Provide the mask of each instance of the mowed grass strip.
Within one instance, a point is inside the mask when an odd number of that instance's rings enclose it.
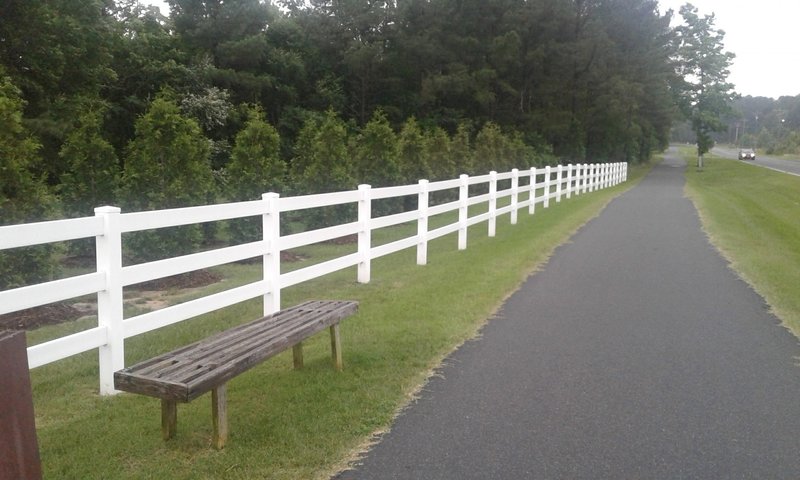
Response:
[[[538,205],[534,217],[521,210],[518,225],[510,226],[508,214],[498,218],[497,237],[487,238],[486,222],[471,228],[467,251],[458,251],[454,233],[430,243],[427,266],[416,266],[414,249],[373,260],[370,284],[355,284],[355,267],[283,291],[283,305],[290,306],[308,298],[351,299],[360,301],[360,312],[341,323],[345,371],[336,373],[331,367],[328,336],[322,333],[305,344],[305,368],[293,371],[291,352],[283,353],[229,382],[229,418],[231,433],[227,447],[220,452],[211,448],[210,395],[178,407],[178,437],[163,443],[160,434],[160,401],[139,395],[97,396],[97,352],[90,352],[32,371],[41,456],[46,478],[145,479],[294,479],[327,478],[340,469],[368,444],[374,433],[387,429],[399,408],[406,404],[434,369],[456,347],[474,336],[505,298],[561,244],[611,200],[643,176],[646,168],[631,169],[629,182],[606,190],[572,197],[545,209]],[[127,365],[260,316],[261,301],[255,300],[133,338],[126,342]],[[258,265],[230,265],[220,268],[231,285],[252,280],[258,273]],[[86,325],[62,325],[31,332],[34,341],[87,326],[91,321],[83,320]],[[336,247],[346,252],[353,247],[325,245],[300,252],[311,257],[328,257]],[[416,230],[402,226],[397,234],[407,235]]]
[[[800,282],[800,177],[777,172],[739,161],[710,157],[701,173],[692,164],[692,153],[683,151],[691,165],[687,170],[687,191],[700,213],[704,227],[713,243],[731,263],[733,269],[761,295],[765,298],[775,313],[796,336],[800,337],[800,297],[797,293]]]

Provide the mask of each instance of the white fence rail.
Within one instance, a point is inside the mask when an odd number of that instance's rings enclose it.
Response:
[[[29,365],[34,368],[94,349],[99,349],[100,393],[113,394],[113,372],[124,367],[124,339],[261,296],[265,315],[280,310],[280,290],[348,267],[357,266],[357,281],[364,284],[370,281],[371,260],[404,249],[417,247],[417,264],[426,264],[428,241],[457,231],[458,249],[467,249],[467,227],[488,221],[488,236],[495,236],[497,217],[509,213],[511,224],[516,224],[518,211],[527,207],[529,214],[534,214],[537,203],[547,208],[552,200],[556,201],[615,185],[627,179],[627,163],[581,164],[506,172],[434,182],[421,179],[417,185],[375,188],[363,184],[355,191],[281,198],[275,193],[264,194],[261,200],[226,204],[124,214],[116,207],[98,207],[93,217],[0,227],[0,250],[94,237],[96,242],[96,272],[0,292],[0,315],[91,294],[97,295],[98,319],[96,327],[27,348]],[[132,232],[253,216],[262,216],[263,239],[255,242],[130,266],[122,267],[122,234]],[[258,281],[180,304],[125,319],[123,315],[123,288],[134,284],[259,256],[263,258],[263,278]],[[280,251],[357,233],[357,252],[287,273],[280,273]],[[358,205],[358,221],[282,236],[279,229],[281,213],[351,203]],[[411,195],[418,196],[417,210],[372,218],[372,201]],[[413,221],[417,222],[417,235],[378,246],[372,246],[371,231]],[[458,211],[457,222],[432,230],[427,229],[429,217],[452,211]],[[457,189],[458,200],[430,206],[429,193]],[[469,217],[468,207],[488,203],[488,212]],[[469,196],[469,186],[487,184],[489,193]],[[497,208],[497,199],[510,197],[510,204]],[[509,180],[511,187],[498,191],[498,182]],[[519,202],[520,194],[526,194],[528,199]],[[520,178],[528,182],[520,187]]]

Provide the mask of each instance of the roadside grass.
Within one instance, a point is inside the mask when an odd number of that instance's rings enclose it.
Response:
[[[787,328],[800,338],[800,297],[797,293],[800,282],[800,178],[737,161],[710,156],[702,172],[691,166],[687,170],[687,192],[699,211],[704,227],[713,243],[731,263],[732,268],[764,298]],[[691,165],[692,152],[681,151]]]
[[[486,237],[486,222],[471,228],[467,251],[457,251],[455,233],[429,243],[428,266],[417,266],[413,248],[374,260],[370,284],[356,285],[354,267],[282,291],[282,305],[292,305],[309,298],[351,299],[360,301],[360,312],[341,323],[345,371],[336,373],[330,366],[329,340],[323,333],[305,343],[305,368],[293,371],[291,352],[285,352],[229,382],[230,441],[223,451],[211,449],[210,395],[179,406],[177,438],[165,443],[160,438],[160,403],[155,398],[126,394],[101,398],[97,393],[97,352],[88,352],[32,371],[38,436],[45,478],[230,479],[274,478],[279,479],[327,478],[342,468],[367,446],[375,433],[387,430],[399,408],[404,407],[446,355],[475,335],[507,296],[581,226],[599,213],[610,200],[632,186],[650,169],[632,167],[627,183],[602,191],[572,197],[546,209],[538,205],[534,217],[521,210],[518,225],[510,226],[508,214],[498,218],[497,237]],[[261,302],[257,299],[126,340],[126,364],[130,364],[260,316]],[[260,275],[260,265],[232,264],[217,268],[225,276],[224,287],[251,281]],[[297,250],[306,259],[294,268],[348,252],[354,246],[323,244]],[[32,343],[89,327],[94,319],[86,318],[70,324],[47,327],[28,333]],[[406,225],[380,234],[388,238],[412,234],[416,226]],[[215,291],[222,288],[219,283],[200,292]]]

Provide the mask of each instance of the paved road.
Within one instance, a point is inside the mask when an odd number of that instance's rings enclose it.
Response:
[[[417,402],[410,406],[358,469],[338,476],[343,479],[800,479],[800,348],[796,339],[780,326],[760,297],[732,272],[703,235],[695,209],[683,195],[683,163],[671,155],[636,187],[620,197],[555,253],[543,271],[533,276],[504,304],[499,317],[486,326],[480,339],[466,344],[447,360],[440,377],[432,378]]]
[[[747,163],[751,163],[755,165],[795,175],[800,175],[800,159],[795,159],[776,157],[763,155],[760,151],[757,151],[757,157],[755,161],[744,161]],[[725,158],[738,159],[738,149],[721,146],[713,148],[712,153],[721,156]]]

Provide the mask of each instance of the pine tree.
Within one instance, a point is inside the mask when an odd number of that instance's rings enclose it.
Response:
[[[237,134],[227,171],[229,182],[229,194],[231,199],[242,201],[259,199],[264,192],[280,192],[285,185],[286,165],[279,156],[280,140],[277,130],[264,120],[262,111],[257,108],[251,108],[244,129]],[[261,231],[261,219],[246,218],[231,222],[231,231],[233,239],[239,242],[254,241],[259,238]]]
[[[453,158],[451,150],[451,141],[446,132],[442,128],[436,127],[426,132],[424,140],[424,154],[430,168],[432,180],[447,180],[456,178],[456,165]]]
[[[355,167],[356,177],[360,183],[367,183],[374,187],[398,185],[402,183],[402,178],[399,171],[397,159],[397,137],[390,125],[384,113],[380,111],[376,111],[371,120],[364,127],[356,140],[355,153]]]
[[[397,137],[383,112],[377,110],[371,120],[364,127],[356,139],[353,149],[355,156],[355,173],[358,183],[365,183],[375,187],[399,185],[403,183],[399,171],[397,159]],[[402,203],[395,198],[373,203],[373,217],[397,212],[401,207]]]
[[[151,210],[184,207],[204,204],[213,185],[213,179],[209,161],[209,142],[202,134],[196,121],[182,117],[178,106],[163,94],[153,101],[146,114],[136,122],[136,136],[128,146],[123,181],[123,192],[124,206],[130,210]],[[143,260],[148,260],[181,254],[198,246],[202,236],[200,228],[196,225],[140,233],[132,236],[130,243],[134,257]]]
[[[120,180],[119,164],[114,148],[103,138],[101,130],[102,112],[96,111],[88,111],[79,118],[77,127],[68,135],[58,155],[67,165],[67,172],[61,176],[60,195],[67,213],[76,216],[92,216],[94,208],[104,205],[110,205],[115,202]]]
[[[22,122],[23,101],[19,90],[4,73],[0,65],[0,225],[8,225],[45,220],[53,216],[56,210],[56,199],[50,194],[44,181],[32,174],[39,160],[38,153],[40,145],[25,128]],[[0,289],[8,289],[51,279],[56,269],[54,257],[55,249],[52,245],[43,245],[0,252]]]
[[[322,119],[309,118],[300,133],[292,166],[298,170],[294,173],[301,193],[322,193],[349,190],[355,188],[356,184],[352,174],[351,152],[348,147],[348,134],[346,126],[333,110],[329,110]],[[312,227],[324,226],[351,221],[354,211],[352,206],[345,205],[313,210],[306,215],[307,224]]]
[[[455,134],[452,139],[450,148],[452,161],[455,166],[456,174],[460,175],[465,174],[471,175],[476,174],[476,168],[474,158],[474,154],[471,143],[471,129],[469,125],[463,122],[459,124]]]
[[[398,162],[400,177],[404,183],[409,184],[415,183],[421,179],[430,179],[432,174],[425,151],[425,138],[415,118],[411,116],[403,125],[398,138]]]
[[[505,171],[509,163],[509,155],[508,140],[498,125],[492,122],[487,122],[476,136],[475,143],[475,157],[478,170],[485,174],[492,170],[500,172]]]

